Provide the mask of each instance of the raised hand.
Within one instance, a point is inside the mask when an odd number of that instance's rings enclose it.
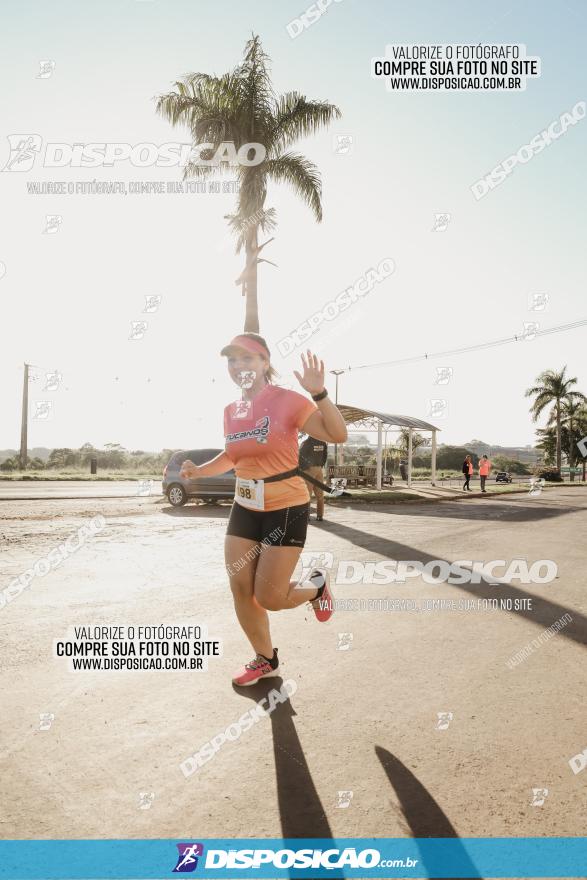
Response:
[[[323,361],[318,359],[316,355],[312,354],[308,349],[305,357],[302,352],[301,356],[303,371],[303,376],[298,371],[294,370],[294,374],[304,389],[309,393],[313,395],[322,392],[324,388],[324,374],[325,370]]]

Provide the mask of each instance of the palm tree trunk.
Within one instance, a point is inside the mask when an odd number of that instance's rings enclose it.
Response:
[[[557,400],[556,409],[556,467],[560,473],[562,460],[561,455],[561,425],[560,402],[561,401]]]
[[[257,290],[257,248],[258,244],[257,231],[256,225],[247,236],[245,247],[246,255],[247,273],[245,285],[245,317],[244,332],[250,332],[259,333],[259,324]]]
[[[570,470],[570,481],[574,483],[574,432],[573,421],[572,416],[569,420],[569,435],[570,439],[569,446],[569,454],[568,459]]]

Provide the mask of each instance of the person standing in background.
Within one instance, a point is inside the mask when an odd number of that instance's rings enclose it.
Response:
[[[327,454],[328,444],[324,441],[308,436],[306,440],[301,444],[299,451],[299,464],[302,470],[323,483],[324,479],[323,469],[327,459]],[[320,488],[307,481],[306,482],[310,495],[310,501],[313,493],[315,494],[317,507],[317,521],[322,521],[324,513],[324,491]]]
[[[467,454],[463,463],[462,469],[465,479],[463,487],[463,491],[471,491],[469,483],[470,482],[470,478],[473,473],[473,466],[471,456],[470,454]]]
[[[489,475],[492,465],[485,453],[479,461],[479,472],[481,485],[481,489],[482,493],[486,493],[485,484],[486,480]]]

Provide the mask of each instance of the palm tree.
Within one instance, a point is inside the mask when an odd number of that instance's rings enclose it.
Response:
[[[570,471],[570,480],[574,482],[574,472],[576,444],[584,435],[587,428],[587,409],[583,400],[565,399],[561,405],[561,425],[566,428],[566,449]],[[552,423],[553,420],[552,415],[548,423]]]
[[[580,392],[572,390],[572,386],[577,384],[577,377],[570,378],[566,376],[566,364],[560,371],[548,370],[542,372],[536,379],[537,384],[526,391],[525,397],[536,397],[530,409],[530,411],[535,422],[547,406],[554,404],[550,417],[556,428],[556,467],[560,472],[561,466],[561,430],[562,408],[563,401],[567,402],[580,401],[586,402],[587,398]]]
[[[539,439],[535,447],[543,452],[543,461],[544,465],[549,466],[554,465],[556,457],[556,429],[553,426],[537,429],[536,433]]]
[[[399,449],[403,456],[407,456],[409,449],[409,428],[401,428],[396,444],[396,448]],[[412,453],[414,454],[419,447],[428,446],[428,439],[413,430],[412,435]]]
[[[583,406],[578,415],[576,422],[577,438],[575,437],[577,449],[580,441],[587,438],[587,406]],[[583,453],[581,449],[582,459],[582,469],[583,467],[582,478],[584,483],[586,480],[587,458]]]
[[[272,86],[268,67],[270,60],[262,48],[260,38],[254,34],[246,44],[243,63],[221,77],[195,72],[174,83],[175,90],[158,98],[156,110],[174,125],[188,125],[195,144],[212,144],[212,155],[224,144],[232,142],[236,152],[244,145],[256,143],[264,146],[267,154],[261,163],[248,166],[236,163],[234,158],[223,158],[218,166],[202,165],[194,161],[186,163],[183,178],[204,177],[214,172],[232,170],[237,176],[240,185],[236,213],[226,216],[231,230],[236,236],[236,254],[244,247],[246,258],[244,270],[236,281],[245,297],[245,331],[259,332],[257,292],[257,267],[259,262],[269,262],[258,255],[271,239],[259,244],[259,230],[270,234],[276,227],[276,209],[265,207],[268,181],[287,183],[310,208],[317,222],[322,220],[321,183],[317,167],[302,155],[288,149],[294,142],[329,125],[332,120],[341,116],[339,109],[330,103],[310,100],[294,91],[276,97]]]

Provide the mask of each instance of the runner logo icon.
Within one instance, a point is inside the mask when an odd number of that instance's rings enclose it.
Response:
[[[182,843],[177,844],[178,852],[178,860],[173,872],[183,873],[192,872],[196,869],[198,862],[198,857],[202,856],[204,848],[202,843]]]

